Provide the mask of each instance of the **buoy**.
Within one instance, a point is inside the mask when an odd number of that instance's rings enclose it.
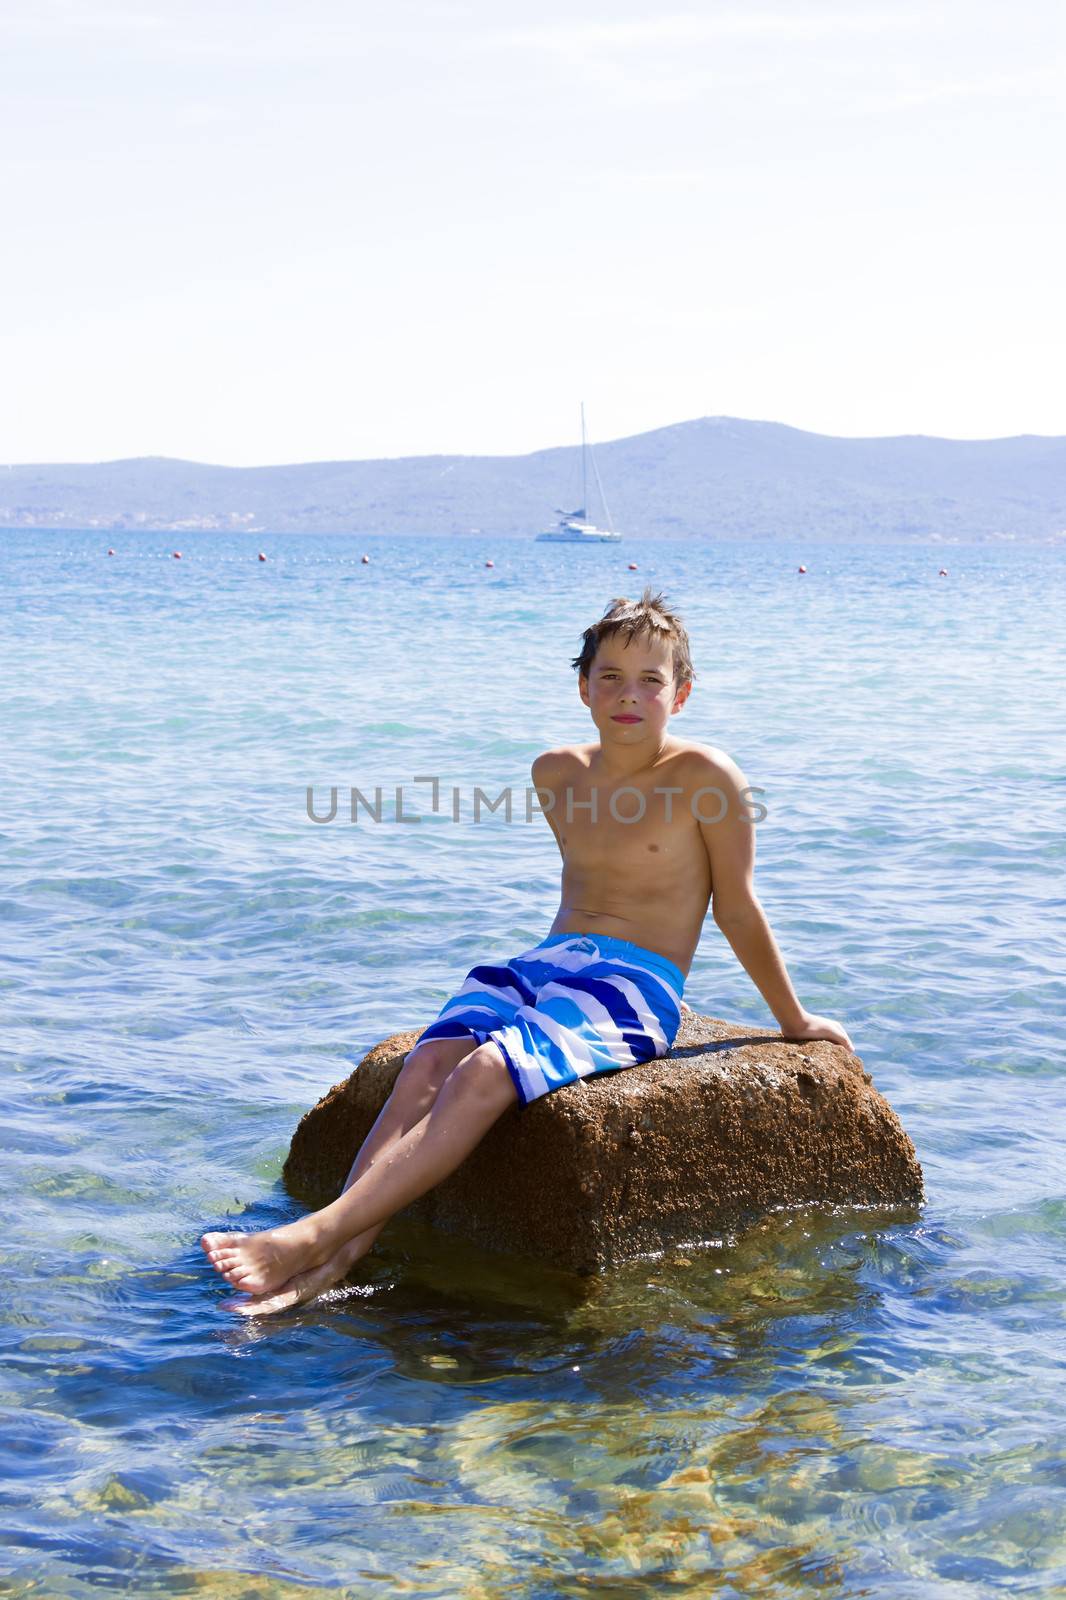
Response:
[[[259,562],[266,562],[267,558],[264,552],[259,552],[258,557]]]
[[[485,560],[485,568],[494,568],[494,562],[490,559]]]
[[[628,565],[628,571],[634,571],[638,570],[637,564],[634,562],[630,562]]]
[[[807,570],[806,565],[800,565],[798,568],[798,574],[806,574]]]
[[[938,575],[941,576],[948,576],[948,569],[940,568]]]
[[[361,564],[369,564],[370,559],[368,555],[364,553],[361,558]]]
[[[115,555],[115,552],[113,548],[109,548],[106,554],[110,557]]]
[[[172,553],[174,559],[181,559],[182,555],[181,551],[175,551]]]

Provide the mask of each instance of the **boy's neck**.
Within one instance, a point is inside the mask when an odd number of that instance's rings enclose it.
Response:
[[[624,746],[605,746],[601,738],[596,750],[597,764],[604,777],[612,780],[622,778],[632,777],[652,768],[663,756],[672,740],[664,734],[658,741]]]

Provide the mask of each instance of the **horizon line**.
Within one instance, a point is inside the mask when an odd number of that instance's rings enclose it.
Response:
[[[15,462],[5,463],[0,472],[46,468],[111,466],[156,462],[204,467],[229,472],[280,470],[296,467],[443,460],[522,460],[559,451],[581,449],[580,443],[544,446],[533,450],[514,452],[429,451],[373,456],[327,457],[255,463],[239,467],[223,462],[162,454],[105,457],[92,460],[62,460]],[[882,443],[909,440],[922,440],[950,444],[994,444],[1026,439],[1053,441],[1066,440],[1066,435],[1027,432],[1003,435],[962,437],[924,433],[902,433],[846,435],[827,433],[774,420],[715,414],[691,418],[595,442],[599,449],[683,428],[707,424],[739,423],[747,427],[781,429],[793,433],[845,443]]]

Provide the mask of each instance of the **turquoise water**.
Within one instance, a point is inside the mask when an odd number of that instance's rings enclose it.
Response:
[[[166,535],[5,533],[1,536],[3,1192],[1,1595],[414,1596],[967,1596],[1066,1593],[1064,1072],[1064,746],[1061,728],[1066,552],[1035,548],[857,548],[639,543],[587,552],[481,539],[261,538],[265,565],[246,538],[182,534],[178,562]],[[607,599],[644,581],[664,586],[687,613],[699,680],[676,731],[724,746],[765,793],[757,883],[804,1004],[839,1017],[917,1144],[929,1195],[920,1219],[864,1212],[796,1215],[586,1284],[398,1225],[350,1288],[327,1303],[254,1327],[229,1316],[195,1242],[204,1225],[263,1226],[294,1214],[277,1177],[297,1117],[381,1035],[428,1020],[475,956],[526,947],[548,931],[559,861],[544,821],[470,816],[474,786],[522,791],[537,750],[589,732],[567,660]],[[765,1026],[763,1003],[710,926],[686,991],[697,1009]],[[345,820],[349,786],[384,790],[383,822]],[[429,816],[429,775],[460,791],[462,816]],[[306,785],[322,809],[337,784],[341,814],[327,826],[307,821]],[[396,785],[421,824],[392,821]]]

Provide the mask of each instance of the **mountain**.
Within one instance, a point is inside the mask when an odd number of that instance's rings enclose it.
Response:
[[[819,435],[775,423],[716,417],[686,422],[596,446],[596,457],[616,525],[623,533],[757,539],[786,536],[856,539],[1066,539],[1066,438],[1029,435],[985,441],[961,441],[922,436],[857,439]],[[553,522],[555,508],[574,509],[580,498],[580,450],[563,446],[518,457],[438,456],[233,468],[152,457],[93,464],[0,467],[0,526],[183,530],[195,528],[278,532],[457,533],[528,536]],[[589,513],[598,517],[598,502],[590,487]]]

